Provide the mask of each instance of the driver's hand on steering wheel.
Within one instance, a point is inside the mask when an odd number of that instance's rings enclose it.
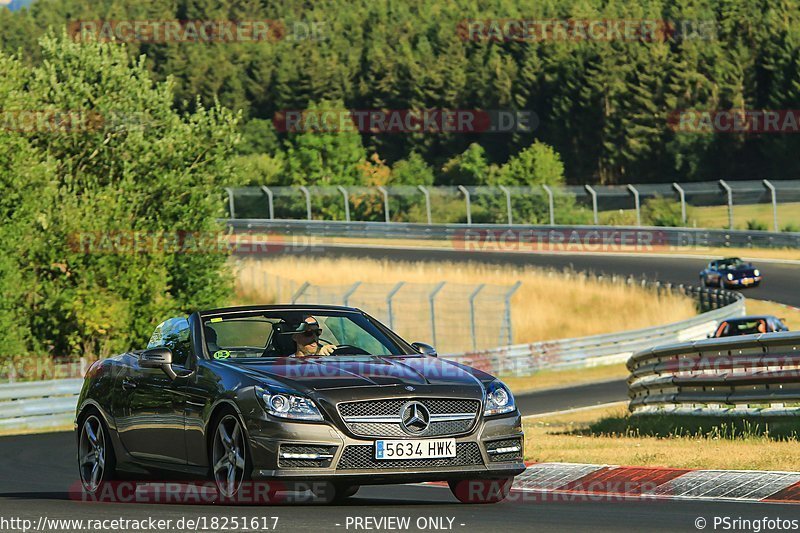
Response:
[[[320,347],[318,351],[317,355],[326,356],[330,355],[338,348],[336,345],[330,344],[325,344]]]

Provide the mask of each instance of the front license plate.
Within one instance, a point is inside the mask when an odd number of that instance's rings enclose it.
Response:
[[[753,283],[753,279],[749,278],[744,278],[742,281],[744,285],[747,285]]]
[[[455,439],[435,439],[433,440],[379,440],[375,441],[375,456],[377,460],[431,459],[432,458],[450,458],[456,456],[456,444]]]

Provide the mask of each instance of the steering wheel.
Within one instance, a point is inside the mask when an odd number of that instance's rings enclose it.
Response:
[[[371,355],[366,351],[358,346],[343,344],[338,346],[330,355],[332,356],[349,355]]]

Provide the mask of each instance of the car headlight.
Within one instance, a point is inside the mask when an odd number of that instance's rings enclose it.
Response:
[[[727,279],[729,280],[733,280],[734,278],[733,274],[732,273],[728,273],[727,275]]]
[[[264,408],[270,415],[281,418],[300,420],[317,421],[322,421],[323,418],[320,412],[312,400],[304,397],[283,392],[271,392],[262,388],[258,388],[256,392]]]
[[[485,407],[484,416],[489,416],[508,413],[516,410],[515,402],[512,393],[500,381],[495,381],[489,385],[486,389]]]
[[[759,275],[760,277],[760,271],[757,269],[755,269],[754,272],[754,276],[758,277]]]

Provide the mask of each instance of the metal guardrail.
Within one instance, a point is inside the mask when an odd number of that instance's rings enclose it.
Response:
[[[621,210],[634,210],[636,223],[640,226],[648,199],[669,199],[675,201],[678,207],[682,226],[690,227],[687,207],[726,207],[728,228],[735,227],[737,208],[749,205],[771,206],[771,216],[755,222],[779,232],[780,206],[800,201],[800,180],[771,181],[767,180],[733,181],[718,180],[707,182],[611,185],[555,186],[542,185],[516,186],[421,186],[273,186],[226,188],[229,218],[307,219],[319,218],[350,221],[365,214],[356,207],[367,202],[372,206],[369,216],[374,220],[382,219],[389,223],[395,218],[431,224],[437,218],[436,222],[455,222],[454,218],[463,220],[470,224],[474,214],[496,222],[529,223],[544,218],[544,209],[551,225],[557,222],[576,221],[576,210],[582,211],[597,224],[603,219]],[[419,209],[424,204],[424,213]]]
[[[535,225],[459,224],[434,224],[366,222],[308,221],[255,219],[231,219],[226,221],[229,230],[236,233],[265,232],[275,235],[387,239],[434,240],[451,242],[453,248],[473,251],[500,250],[558,251],[563,250],[586,251],[613,251],[627,248],[642,252],[651,252],[665,247],[671,249],[721,247],[752,248],[800,248],[800,233],[656,227]]]
[[[642,351],[632,356],[626,364],[631,373],[628,380],[631,412],[637,414],[665,413],[699,415],[800,415],[800,332],[780,332],[695,341],[662,346]]]
[[[63,379],[46,381],[13,383],[0,385],[0,432],[12,430],[16,432],[28,430],[54,428],[67,426],[71,424],[75,416],[79,391],[83,383],[83,379]]]
[[[682,342],[705,338],[716,329],[721,320],[744,315],[745,311],[744,297],[738,293],[722,290],[657,284],[661,288],[693,295],[702,309],[708,311],[690,319],[670,324],[629,331],[587,337],[517,345],[467,353],[442,356],[498,375],[512,375],[519,376],[530,375],[540,370],[552,369],[583,368],[615,363],[622,363],[629,359],[634,353],[660,344]]]

